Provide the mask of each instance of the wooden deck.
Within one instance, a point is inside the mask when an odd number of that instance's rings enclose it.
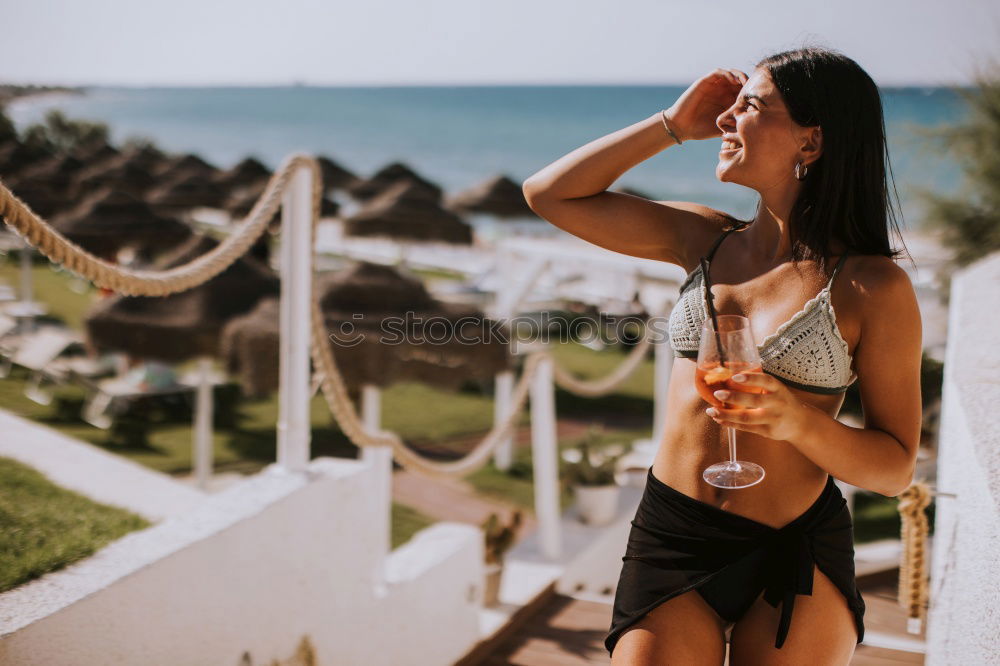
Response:
[[[610,660],[602,642],[611,619],[610,602],[580,600],[560,594],[553,594],[534,615],[513,631],[499,638],[490,648],[477,650],[476,658],[459,662],[464,666],[581,666],[591,664],[609,665]],[[884,632],[903,638],[920,638],[905,634],[905,616],[894,600],[895,589],[890,585],[862,589],[867,605],[865,620],[866,631]],[[904,664],[924,664],[924,655],[915,653],[874,647],[862,644],[856,650],[851,666],[892,666]]]

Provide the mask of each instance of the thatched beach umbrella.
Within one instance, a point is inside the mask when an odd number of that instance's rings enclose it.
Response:
[[[424,241],[440,241],[452,243],[468,244],[472,243],[472,228],[453,212],[443,208],[436,202],[426,197],[420,186],[409,180],[404,180],[394,184],[363,206],[360,210],[345,221],[344,232],[350,236],[385,236],[397,239]]]
[[[124,151],[115,159],[107,163],[111,167],[117,166],[128,163],[140,167],[144,169],[152,174],[160,168],[162,164],[168,160],[167,155],[152,144],[144,144],[131,147]]]
[[[435,301],[417,278],[405,276],[391,267],[361,262],[352,268],[320,277],[317,286],[327,332],[331,335],[338,367],[348,386],[355,390],[365,385],[383,387],[400,380],[420,381],[442,387],[457,388],[469,380],[488,380],[509,365],[508,349],[504,341],[490,335],[489,322],[479,311]],[[223,334],[223,349],[230,371],[238,374],[245,393],[254,396],[263,396],[278,386],[279,305],[277,299],[267,299],[260,302],[253,312],[229,322]]]
[[[499,175],[460,193],[449,199],[446,205],[449,209],[462,212],[471,212],[492,214],[501,217],[516,217],[535,216],[525,199],[522,191],[522,187],[506,176]]]
[[[146,202],[155,210],[164,214],[179,215],[194,208],[203,207],[218,208],[222,206],[226,199],[226,191],[215,182],[195,172],[184,172],[176,175],[176,177],[150,190],[145,197]]]
[[[326,191],[342,189],[347,190],[361,183],[362,179],[352,172],[328,157],[321,156],[317,158],[322,174],[324,190]]]
[[[340,205],[336,202],[326,197],[321,200],[320,217],[326,218],[327,217],[336,217],[340,211]]]
[[[233,219],[241,219],[247,216],[265,190],[266,182],[257,185],[238,189],[229,195],[221,206]],[[334,217],[338,215],[340,206],[335,202],[324,196],[321,202],[320,217]],[[280,216],[280,212],[275,215],[276,220]]]
[[[217,356],[221,330],[228,321],[251,310],[261,298],[279,294],[279,277],[266,265],[244,256],[214,278],[190,290],[162,297],[113,296],[94,305],[84,318],[88,338],[97,349],[124,351],[134,356],[170,362],[177,362],[200,356]],[[218,242],[198,234],[155,264],[154,270],[162,270],[182,265],[212,250]]]
[[[73,156],[84,162],[91,163],[96,163],[108,160],[119,156],[120,152],[115,148],[102,139],[98,139],[89,143],[76,147],[73,151]]]
[[[251,312],[230,321],[222,332],[221,351],[229,373],[237,375],[244,394],[252,398],[264,397],[277,388],[279,381],[279,369],[277,356],[279,349],[280,303],[277,298],[266,298],[261,300]]]
[[[87,167],[86,162],[72,155],[61,154],[34,164],[19,173],[18,178],[35,178],[48,181],[60,186],[67,187],[71,178]]]
[[[266,186],[263,184],[260,185],[240,188],[232,192],[227,198],[221,207],[234,219],[241,219],[247,216],[264,191]]]
[[[62,234],[82,247],[102,257],[114,256],[122,247],[135,246],[162,251],[174,247],[191,236],[191,228],[175,219],[158,215],[140,200],[123,191],[105,188],[88,195],[75,207],[55,215],[49,222]]]
[[[114,158],[114,159],[84,168],[76,176],[76,184],[77,190],[85,195],[98,189],[109,188],[125,192],[137,198],[141,198],[152,188],[157,185],[158,179],[151,174],[149,168],[133,161]]]
[[[195,154],[185,154],[166,158],[153,173],[160,181],[176,180],[180,174],[188,175],[195,174],[207,179],[214,177],[219,172],[216,168]]]
[[[6,180],[30,166],[41,162],[56,156],[51,151],[42,147],[15,141],[0,146],[0,179]]]
[[[468,380],[492,380],[495,374],[509,366],[509,348],[504,340],[491,334],[489,321],[483,313],[466,306],[439,302],[432,297],[418,278],[404,275],[392,267],[368,263],[361,263],[353,267],[327,276],[320,283],[320,301],[328,331],[341,333],[338,362],[350,384],[360,385],[365,383],[384,386],[398,380],[415,380],[446,388],[458,388]],[[366,334],[360,344],[353,346],[353,338],[344,336],[341,325],[350,322]],[[365,351],[355,355],[357,348]]]
[[[442,194],[442,189],[437,185],[423,178],[405,164],[398,162],[394,162],[382,168],[369,179],[360,181],[349,187],[348,192],[354,198],[360,201],[367,201],[377,196],[401,181],[411,181],[410,193],[415,196],[420,195],[434,202],[439,202]]]
[[[10,179],[9,187],[37,213],[44,218],[48,218],[72,204],[77,195],[75,177],[86,163],[70,155],[61,155],[29,166]]]
[[[258,185],[263,189],[272,174],[270,170],[262,163],[251,157],[244,159],[229,169],[216,174],[213,181],[224,189],[227,193],[231,193],[235,190]]]

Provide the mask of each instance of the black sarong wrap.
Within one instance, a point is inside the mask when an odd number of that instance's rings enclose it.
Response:
[[[612,624],[604,643],[610,655],[622,632],[661,603],[695,588],[726,622],[736,622],[761,595],[770,606],[782,608],[774,647],[781,648],[790,630],[796,594],[812,595],[814,563],[844,595],[855,619],[859,643],[863,638],[865,605],[855,582],[852,520],[846,502],[830,475],[822,493],[804,513],[779,529],[724,510],[681,493],[656,478],[649,469],[644,493],[633,519],[614,602]]]

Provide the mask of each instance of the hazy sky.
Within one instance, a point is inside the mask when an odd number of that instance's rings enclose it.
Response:
[[[750,70],[752,63],[769,53],[810,43],[836,48],[860,63],[880,85],[969,83],[975,61],[1000,55],[1000,4],[994,0],[833,0],[688,1],[637,0],[337,0],[0,0],[5,33],[0,45],[0,82],[76,84],[286,84],[297,81],[313,84],[619,83],[686,84],[717,66]]]

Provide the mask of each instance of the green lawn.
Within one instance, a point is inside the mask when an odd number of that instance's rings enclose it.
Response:
[[[415,533],[435,523],[433,519],[406,505],[393,501],[391,511],[391,549],[395,549],[412,538]]]
[[[452,271],[444,269],[430,268],[417,268],[410,271],[425,280],[437,280],[460,281],[465,280],[465,275],[458,271]]]
[[[11,459],[0,457],[0,593],[89,556],[104,546],[130,532],[147,527],[149,523],[141,517],[124,510],[95,502],[77,493],[58,487],[32,468]]]
[[[75,281],[65,270],[57,272],[56,267],[46,260],[34,262],[32,275],[34,300],[45,303],[49,308],[51,314],[61,319],[71,328],[82,330],[83,315],[95,298],[96,289],[90,283]],[[0,258],[0,282],[5,282],[18,290],[20,285],[20,269],[19,260],[15,257]],[[71,286],[80,289],[83,293],[73,290]]]
[[[79,415],[85,395],[81,388],[70,386],[56,388],[53,405],[43,406],[29,400],[23,394],[28,372],[16,367],[9,377],[0,381],[0,404],[6,409],[165,473],[185,473],[191,470],[192,433],[190,400],[181,400],[170,410],[153,409],[139,410],[120,419],[121,430],[101,430],[80,420]],[[446,392],[415,384],[399,384],[385,391],[383,397],[385,426],[399,433],[410,442],[432,441],[477,433],[488,429],[492,421],[492,401],[489,396]],[[255,472],[276,459],[277,395],[262,400],[241,400],[235,408],[233,423],[215,425],[214,446],[216,468],[220,471]],[[310,403],[314,456],[357,457],[357,450],[335,425],[323,398],[317,395]],[[145,436],[127,439],[127,429],[133,426]]]
[[[510,501],[532,513],[534,512],[534,495],[532,453],[530,447],[517,448],[510,469],[501,472],[491,461],[465,478],[479,493],[502,500]],[[649,435],[645,432],[612,429],[603,431],[599,445],[607,445],[621,443],[630,446],[632,441]],[[561,507],[563,511],[569,508],[573,502],[572,488],[567,484],[561,481]],[[577,438],[567,438],[558,442],[559,450],[575,446],[580,442]],[[561,469],[565,464],[560,457],[558,463]]]
[[[862,492],[855,495],[854,506],[854,534],[856,543],[862,543],[889,538],[899,538],[901,533],[901,522],[898,510],[898,499],[873,493]],[[927,509],[930,535],[934,530],[934,524],[935,506],[933,501]]]
[[[109,543],[132,531],[148,527],[149,523],[141,517],[124,510],[95,502],[77,493],[56,486],[34,469],[8,458],[0,457],[0,593],[85,558]],[[412,508],[393,502],[391,516],[391,537],[393,550],[407,541],[417,532],[433,524],[433,520]]]

